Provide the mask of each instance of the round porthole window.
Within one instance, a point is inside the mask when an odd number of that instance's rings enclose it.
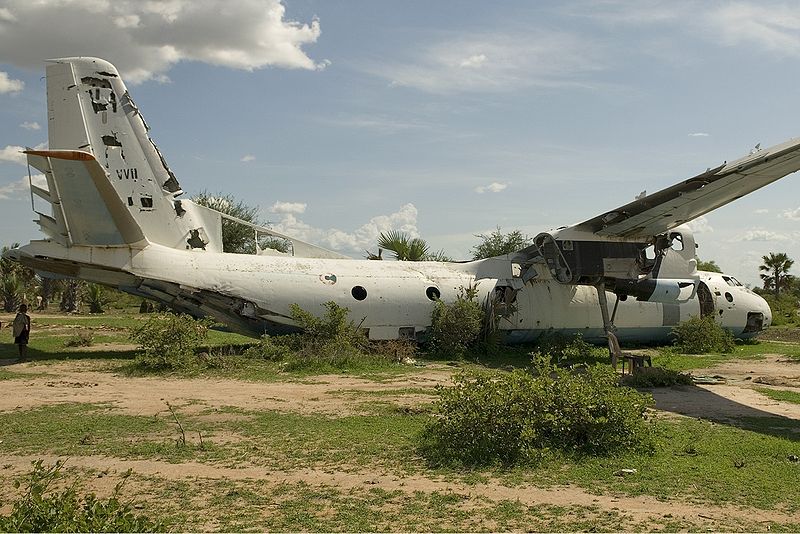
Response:
[[[729,302],[733,302],[733,297],[730,292],[726,292],[725,295],[726,300]]]
[[[364,287],[360,286],[354,286],[351,291],[353,298],[359,301],[363,301],[367,296],[367,291]]]
[[[431,286],[426,289],[426,294],[428,298],[432,301],[435,301],[440,299],[440,292],[437,287]]]

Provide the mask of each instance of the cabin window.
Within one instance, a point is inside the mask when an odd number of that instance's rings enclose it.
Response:
[[[353,298],[359,301],[365,300],[367,296],[367,290],[362,286],[354,286],[351,291]]]
[[[153,201],[152,197],[140,197],[141,206],[142,208],[151,209],[153,208]]]
[[[726,292],[725,295],[726,300],[729,302],[733,302],[734,299],[733,298],[732,294],[728,292]]]
[[[436,301],[440,299],[440,292],[437,287],[431,286],[426,289],[426,296],[432,301]]]

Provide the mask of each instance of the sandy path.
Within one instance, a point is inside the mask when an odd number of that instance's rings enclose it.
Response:
[[[250,382],[225,379],[196,379],[149,377],[129,377],[93,370],[96,365],[91,362],[64,362],[45,366],[37,366],[30,363],[16,364],[5,368],[15,371],[31,373],[31,378],[5,381],[0,399],[0,412],[31,409],[40,406],[62,403],[110,403],[123,413],[135,415],[150,415],[166,410],[166,402],[178,406],[188,405],[183,413],[191,414],[205,409],[235,406],[245,410],[271,410],[306,414],[343,415],[358,412],[358,404],[341,392],[351,390],[368,392],[404,388],[430,388],[432,393],[435,385],[449,382],[452,370],[425,368],[416,373],[381,382],[338,375],[321,375],[294,382]],[[37,377],[35,373],[48,373]]]

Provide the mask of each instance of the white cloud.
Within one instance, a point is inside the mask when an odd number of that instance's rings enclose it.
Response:
[[[9,77],[8,73],[0,71],[0,94],[17,92],[21,91],[24,87],[24,82],[20,80],[13,79]]]
[[[245,163],[254,161],[257,158],[253,155],[249,154],[245,155],[240,159],[241,162],[245,162]]]
[[[700,216],[686,223],[694,234],[705,233],[710,233],[714,231],[714,229],[709,223],[705,216]]]
[[[781,215],[781,217],[786,218],[792,220],[800,220],[800,207],[796,208],[798,209],[784,211]]]
[[[500,192],[504,190],[508,187],[508,183],[493,182],[489,184],[484,186],[478,186],[473,190],[477,193],[482,194],[487,192],[496,193]]]
[[[787,56],[800,56],[800,11],[792,4],[774,4],[767,7],[759,3],[734,2],[723,3],[716,9],[711,10],[707,15],[706,20],[717,33],[723,44],[732,45],[746,45],[760,48],[773,54]]]
[[[316,228],[298,219],[294,213],[285,212],[282,220],[272,225],[273,229],[291,236],[335,250],[357,256],[362,256],[365,249],[375,250],[378,234],[394,229],[402,231],[416,238],[419,234],[417,228],[417,208],[410,203],[403,206],[396,212],[386,215],[380,215],[372,218],[365,224],[351,232],[334,228],[326,229]]]
[[[7,8],[0,8],[0,22],[14,22],[16,19],[11,11]]]
[[[693,137],[709,137],[710,135],[709,133],[701,132],[697,132],[693,133],[689,133],[688,136]]]
[[[762,230],[749,230],[740,238],[737,240],[746,241],[786,241],[791,239],[791,237],[787,235],[766,230]]]
[[[26,121],[22,123],[21,122],[20,127],[21,127],[28,130],[38,130],[42,129],[38,122],[34,121]]]
[[[94,56],[100,54],[118,67],[125,78],[133,84],[152,79],[164,79],[167,71],[179,61],[196,61],[238,69],[251,70],[271,66],[314,70],[324,68],[329,62],[315,62],[303,51],[303,46],[317,42],[321,32],[318,20],[302,23],[284,19],[286,9],[280,0],[239,0],[235,2],[220,0],[195,1],[189,0],[149,1],[127,0],[65,0],[57,2],[32,2],[28,0],[7,0],[0,16],[0,61],[23,67],[43,68],[42,59],[52,57],[57,50],[60,56]],[[42,20],[58,20],[57,31],[41,31]],[[10,17],[16,19],[13,24],[1,24]]]
[[[465,59],[460,63],[460,67],[467,68],[475,68],[479,67],[486,62],[487,58],[486,54],[475,54]]]
[[[413,129],[428,129],[432,126],[423,122],[414,120],[409,121],[403,120],[399,120],[386,116],[378,114],[360,115],[352,115],[333,117],[317,117],[316,120],[323,123],[338,126],[372,130],[379,133],[386,134],[392,134]]]
[[[604,62],[600,59],[604,48],[599,43],[591,42],[585,37],[562,32],[533,31],[515,34],[506,32],[477,34],[472,32],[464,36],[436,42],[416,51],[416,56],[406,61],[375,63],[364,67],[367,71],[390,81],[392,86],[410,87],[427,92],[445,94],[461,92],[500,92],[532,87],[544,87],[587,86],[582,80],[587,73],[604,69]]]
[[[279,214],[301,214],[305,212],[307,205],[306,203],[294,202],[286,202],[276,201],[270,209],[271,212]]]
[[[22,146],[15,146],[9,145],[4,148],[0,150],[0,161],[6,161],[20,164],[21,165],[26,165],[27,160],[26,155],[21,152],[25,150]]]
[[[0,186],[0,200],[6,200],[14,198],[20,198],[24,196],[22,193],[27,193],[29,190],[29,176],[25,176],[19,180],[6,185]],[[36,174],[31,176],[30,180],[37,186],[43,189],[47,190],[47,183],[43,174]]]
[[[758,215],[768,214],[770,210],[766,208],[762,208],[754,210],[754,214],[760,214]],[[800,208],[798,208],[798,215],[800,215]]]

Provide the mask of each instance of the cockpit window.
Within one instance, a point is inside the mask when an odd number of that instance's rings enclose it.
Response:
[[[728,285],[733,287],[742,286],[742,285],[738,280],[733,277],[723,275],[722,277],[723,279]]]

